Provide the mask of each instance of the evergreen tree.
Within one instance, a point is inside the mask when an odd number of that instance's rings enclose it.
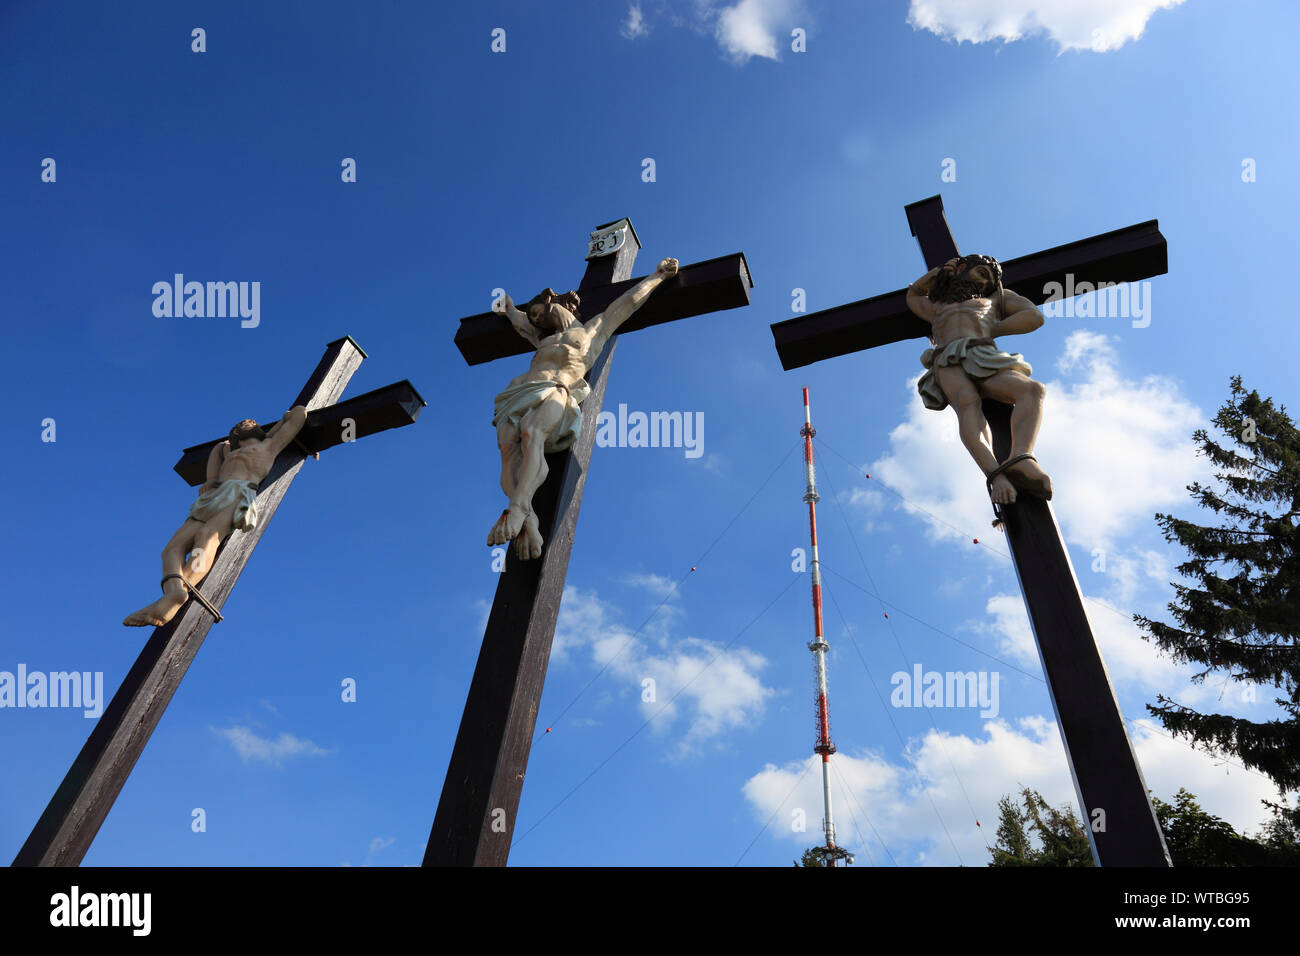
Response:
[[[1004,796],[998,803],[1000,820],[997,832],[997,843],[991,848],[992,858],[990,866],[1093,866],[1090,842],[1078,818],[1069,807],[1059,810],[1050,807],[1038,792],[1022,787],[1023,810],[1008,796]],[[1037,837],[1037,845],[1031,837]]]
[[[997,830],[997,842],[992,850],[993,862],[989,865],[1002,866],[1031,865],[1029,861],[1034,850],[1025,828],[1028,818],[1028,813],[1020,810],[1009,795],[1005,795],[998,801],[999,823]]]
[[[1246,766],[1264,772],[1285,793],[1300,789],[1300,584],[1300,432],[1281,406],[1244,389],[1240,375],[1231,379],[1231,397],[1219,410],[1213,423],[1228,440],[1216,441],[1202,428],[1193,433],[1203,452],[1217,467],[1218,487],[1188,485],[1193,500],[1216,515],[1219,524],[1201,525],[1163,513],[1155,516],[1168,541],[1180,544],[1191,555],[1177,570],[1193,584],[1173,584],[1176,600],[1168,605],[1176,624],[1167,624],[1134,615],[1145,636],[1176,660],[1204,666],[1191,680],[1200,683],[1213,671],[1222,670],[1234,681],[1277,685],[1287,696],[1275,699],[1285,717],[1259,722],[1223,714],[1203,714],[1159,694],[1156,705],[1146,707],[1170,731],[1236,756]],[[1300,808],[1270,804],[1292,834],[1300,824]]]
[[[1172,805],[1154,797],[1153,804],[1174,865],[1181,867],[1204,866],[1255,866],[1300,865],[1300,845],[1281,817],[1271,821],[1256,838],[1238,833],[1225,821],[1203,810],[1189,791],[1180,787]]]
[[[1171,804],[1154,797],[1152,801],[1174,865],[1178,867],[1215,866],[1300,866],[1300,835],[1283,816],[1270,821],[1254,838],[1236,832],[1229,823],[1205,811],[1186,788],[1180,788]],[[1087,835],[1072,810],[1053,811],[1036,791],[1022,789],[1023,809],[1007,794],[998,803],[1000,822],[989,866],[1092,866],[1092,857]]]
[[[804,850],[800,860],[793,863],[797,867],[825,867],[825,863],[815,847]]]
[[[1238,834],[1227,822],[1204,811],[1196,801],[1194,795],[1181,787],[1175,796],[1173,806],[1155,797],[1152,802],[1174,866],[1261,865],[1265,854],[1263,847]]]
[[[1266,847],[1270,854],[1270,862],[1280,865],[1291,865],[1300,866],[1300,830],[1293,821],[1294,814],[1289,813],[1285,807],[1276,807],[1277,813],[1274,818],[1265,824],[1255,839]]]

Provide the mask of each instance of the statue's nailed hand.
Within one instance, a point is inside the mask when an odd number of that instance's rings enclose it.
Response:
[[[503,293],[500,298],[493,303],[492,310],[499,313],[508,315],[515,307],[512,298],[507,294]]]
[[[679,265],[678,260],[674,258],[666,258],[659,263],[655,274],[666,277],[670,277],[677,274]]]

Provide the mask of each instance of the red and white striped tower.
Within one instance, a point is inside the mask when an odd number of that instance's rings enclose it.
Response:
[[[829,760],[836,749],[831,741],[826,675],[825,653],[829,648],[823,633],[822,595],[816,517],[816,504],[820,499],[816,490],[814,457],[812,439],[816,433],[811,423],[808,387],[803,387],[803,396],[805,421],[800,433],[804,437],[805,456],[806,490],[802,499],[808,504],[811,539],[811,581],[815,628],[815,638],[808,646],[814,656],[817,729],[817,742],[813,751],[821,755],[824,805],[823,828],[826,846],[817,850],[826,866],[834,866],[839,858],[852,863],[852,856],[836,845],[829,776]]]

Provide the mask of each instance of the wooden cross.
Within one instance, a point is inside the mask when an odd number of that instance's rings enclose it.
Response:
[[[424,866],[503,866],[507,862],[534,729],[610,363],[617,340],[623,333],[691,316],[748,305],[752,284],[743,252],[681,267],[677,275],[663,283],[609,342],[586,376],[592,391],[582,403],[581,436],[568,451],[546,456],[550,474],[532,501],[545,544],[541,558],[521,562],[508,547],[505,572],[501,574],[425,854]],[[628,219],[602,225],[592,235],[592,253],[578,291],[584,315],[596,315],[643,278],[630,278],[640,243]],[[488,312],[462,319],[455,341],[469,365],[532,351],[502,314]]]
[[[1090,627],[1071,562],[1049,503],[1034,495],[1021,492],[1014,504],[999,509],[1032,625],[1096,864],[1111,866],[1170,866],[1170,859],[1106,669]],[[1136,225],[1003,262],[1004,284],[1039,305],[1048,299],[1047,285],[1073,275],[1075,282],[1133,282],[1167,272],[1167,245],[1155,219]],[[929,336],[930,326],[912,314],[905,303],[906,289],[771,325],[777,351],[786,370],[895,341]],[[905,207],[912,234],[918,238],[927,267],[935,267],[960,254],[944,217],[941,197],[935,196]],[[1010,407],[987,399],[982,404],[993,435],[993,452],[1000,462],[1010,454]]]
[[[74,866],[79,865],[203,642],[215,618],[198,602],[191,599],[168,624],[155,629],[14,861],[13,866]],[[291,406],[302,405],[308,409],[308,419],[294,442],[280,453],[263,482],[256,501],[260,519],[254,529],[233,533],[222,546],[200,589],[219,612],[306,457],[347,441],[414,422],[425,403],[407,380],[335,404],[366,354],[350,336],[329,343],[323,358]],[[174,468],[192,487],[204,483],[209,450],[223,438],[185,449]]]

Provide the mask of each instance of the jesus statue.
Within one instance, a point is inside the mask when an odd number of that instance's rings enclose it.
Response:
[[[939,411],[951,404],[958,418],[960,439],[985,476],[993,504],[1012,504],[1020,490],[1051,499],[1052,483],[1032,454],[1041,419],[1045,387],[1029,377],[1033,370],[1020,354],[1001,351],[993,340],[997,335],[1030,333],[1043,325],[1045,317],[1030,300],[1002,287],[1002,268],[994,257],[968,254],[929,271],[909,287],[906,300],[912,312],[930,324],[932,346],[920,358],[926,371],[917,385],[925,407]],[[983,397],[1014,405],[1010,420],[1012,447],[1007,460],[999,464],[992,450],[988,424],[982,409]]]
[[[518,310],[509,296],[504,294],[492,308],[505,314],[518,334],[536,349],[528,371],[512,380],[507,388],[496,396],[493,423],[496,428],[502,466],[500,483],[509,503],[487,537],[488,546],[514,543],[516,556],[523,561],[539,558],[544,544],[531,499],[549,474],[545,454],[569,449],[581,432],[581,404],[590,390],[585,378],[608,341],[664,281],[677,274],[679,261],[669,257],[660,262],[655,272],[612,302],[606,310],[584,323],[578,319],[579,296],[571,291],[559,296],[548,287]]]
[[[236,530],[251,530],[259,523],[256,499],[261,481],[268,475],[279,453],[298,435],[307,419],[306,407],[299,405],[286,412],[278,423],[265,431],[253,420],[240,421],[230,431],[228,439],[214,446],[209,456],[204,484],[186,519],[167,544],[162,554],[162,597],[123,619],[126,626],[162,626],[170,621],[193,593],[207,606],[196,587],[210,571],[221,544]]]

